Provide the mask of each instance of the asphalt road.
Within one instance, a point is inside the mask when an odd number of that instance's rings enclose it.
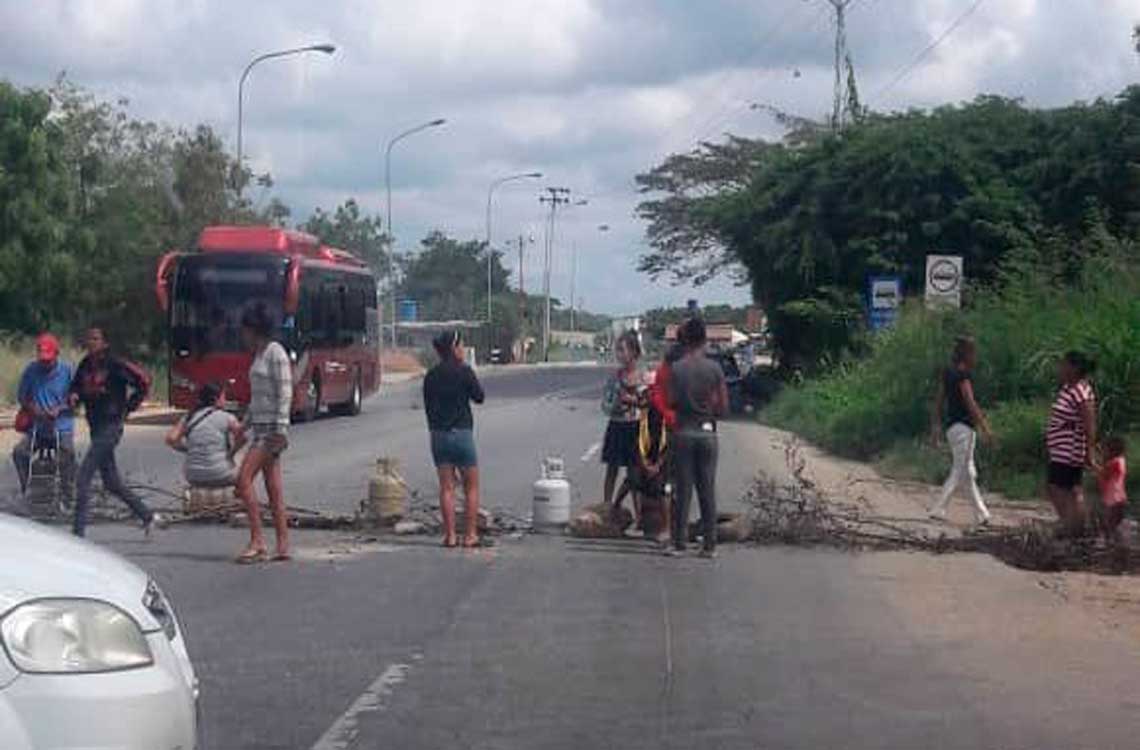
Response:
[[[325,532],[297,533],[297,561],[241,568],[228,562],[244,541],[242,529],[181,526],[148,543],[124,525],[102,525],[92,538],[112,546],[152,572],[175,601],[202,682],[203,750],[347,750],[351,748],[913,748],[966,749],[1132,748],[1136,718],[1136,656],[1091,630],[1046,645],[1081,658],[1049,662],[1033,624],[1059,618],[1047,591],[1020,595],[1021,580],[987,559],[957,558],[940,569],[946,583],[926,613],[947,620],[932,627],[898,604],[898,572],[921,566],[919,556],[861,558],[828,552],[725,547],[719,560],[666,559],[639,541],[587,542],[535,535],[478,551],[443,550],[432,540],[378,541]],[[572,478],[587,496],[601,479],[590,449],[600,438],[598,369],[519,372],[487,379],[489,403],[476,417],[489,503],[525,511],[539,457],[552,450],[571,458]],[[399,456],[413,485],[430,480],[422,411],[414,409],[416,386],[404,386],[370,402],[365,416],[298,427],[289,455],[289,486],[295,502],[343,510],[352,507],[377,453]],[[722,490],[732,496],[758,467],[777,472],[779,451],[756,445],[759,430],[734,424],[723,431]],[[965,606],[941,607],[970,589],[952,583],[962,578],[980,581],[997,603],[1020,601],[1017,621],[995,606],[965,628]],[[123,461],[162,476],[173,464],[145,429],[131,431]]]
[[[599,410],[604,368],[578,366],[492,371],[484,376],[487,404],[476,408],[476,429],[484,506],[526,516],[531,509],[532,487],[544,456],[563,456],[578,502],[591,503],[600,499],[602,478],[599,454],[606,421]],[[397,458],[403,478],[427,500],[434,502],[436,483],[421,400],[421,383],[415,381],[388,386],[366,402],[363,413],[357,418],[324,416],[312,423],[292,426],[290,446],[283,463],[288,504],[304,508],[338,514],[352,514],[366,495],[368,482],[378,456]],[[125,436],[117,459],[129,482],[177,491],[181,486],[181,455],[169,450],[161,440],[167,427],[133,425]],[[726,444],[722,488],[725,498],[738,498],[751,483],[752,467],[733,452],[735,443]],[[1,486],[13,487],[16,479],[7,460],[0,471]],[[168,498],[154,497],[156,503],[169,503]]]

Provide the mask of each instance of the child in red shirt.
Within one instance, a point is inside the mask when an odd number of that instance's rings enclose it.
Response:
[[[1106,539],[1119,542],[1119,527],[1123,520],[1125,507],[1127,503],[1125,484],[1126,480],[1125,441],[1120,437],[1113,437],[1105,441],[1104,461],[1098,477],[1101,499],[1105,514],[1105,527]]]

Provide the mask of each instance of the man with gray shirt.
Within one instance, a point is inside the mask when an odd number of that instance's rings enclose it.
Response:
[[[703,535],[702,556],[710,558],[715,556],[717,534],[715,484],[718,454],[717,419],[727,411],[728,395],[724,373],[718,364],[706,356],[707,332],[701,319],[693,318],[684,323],[683,334],[678,338],[686,343],[686,352],[682,359],[673,365],[669,390],[671,404],[678,414],[675,438],[674,468],[676,487],[673,517],[673,548],[667,552],[672,555],[683,553],[687,545],[687,531],[690,501],[695,488],[700,505]]]

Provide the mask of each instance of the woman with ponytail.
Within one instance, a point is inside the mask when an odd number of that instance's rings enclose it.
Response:
[[[474,547],[480,544],[477,527],[479,503],[479,477],[471,403],[482,404],[485,398],[483,390],[472,368],[466,364],[462,337],[458,331],[447,331],[435,339],[433,345],[440,360],[426,375],[423,385],[423,398],[430,434],[431,449],[440,485],[440,506],[444,530],[443,545],[450,548],[458,545],[455,506],[457,472],[463,482],[465,501],[465,527],[462,542],[464,547]]]

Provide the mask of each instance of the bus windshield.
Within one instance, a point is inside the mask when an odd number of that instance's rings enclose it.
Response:
[[[171,342],[176,354],[182,356],[241,351],[240,320],[245,310],[262,302],[274,318],[280,322],[283,308],[285,266],[281,259],[255,255],[191,255],[180,262],[173,290],[171,310]]]

